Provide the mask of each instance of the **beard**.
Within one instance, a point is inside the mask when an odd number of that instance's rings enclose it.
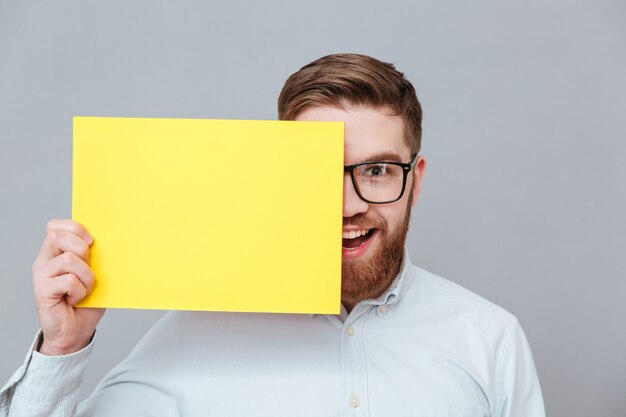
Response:
[[[377,251],[364,260],[342,261],[342,301],[345,307],[349,310],[360,301],[367,299],[377,298],[389,287],[399,272],[402,261],[406,236],[408,231],[412,204],[412,192],[409,197],[405,214],[403,221],[395,228],[390,230],[387,220],[382,217],[369,218],[364,214],[358,214],[348,219],[344,219],[344,224],[348,224],[377,229],[379,241]]]

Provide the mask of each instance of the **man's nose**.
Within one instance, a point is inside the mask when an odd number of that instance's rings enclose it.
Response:
[[[367,202],[363,201],[359,196],[356,191],[350,175],[347,172],[344,176],[343,199],[343,217],[348,218],[353,216],[357,214],[366,212],[369,206]]]

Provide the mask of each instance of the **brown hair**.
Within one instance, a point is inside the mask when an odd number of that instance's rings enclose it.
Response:
[[[419,152],[421,144],[422,124],[422,110],[413,86],[405,77],[403,73],[396,70],[394,64],[382,62],[370,56],[355,54],[333,54],[321,58],[303,67],[287,79],[278,98],[278,117],[282,120],[294,120],[301,111],[313,106],[322,105],[340,106],[344,102],[357,105],[367,105],[375,107],[388,107],[395,115],[399,115],[404,119],[406,132],[405,140],[413,152]]]

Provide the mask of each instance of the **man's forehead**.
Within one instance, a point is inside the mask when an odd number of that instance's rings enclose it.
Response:
[[[410,149],[404,138],[404,130],[396,127],[380,126],[378,128],[370,126],[362,126],[356,129],[351,129],[347,124],[344,139],[344,149],[345,153],[344,158],[346,165],[370,161],[379,161],[406,162],[410,159],[411,153]]]
[[[405,140],[405,126],[402,117],[390,113],[389,109],[360,105],[352,105],[345,103],[341,107],[335,106],[315,106],[305,109],[297,116],[295,120],[322,121],[341,121],[345,123],[345,164],[351,164],[369,161],[391,161],[406,162],[410,157],[410,150]]]

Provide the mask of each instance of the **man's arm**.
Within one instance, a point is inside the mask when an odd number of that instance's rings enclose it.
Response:
[[[94,346],[95,338],[86,348],[68,355],[58,356],[47,356],[33,351],[38,341],[34,342],[25,362],[0,392],[0,417],[30,416],[63,417],[85,416],[94,417],[135,417],[141,415],[151,416],[174,417],[180,415],[177,390],[180,381],[177,377],[176,366],[176,356],[181,354],[177,338],[172,336],[180,325],[175,314],[166,314],[142,339],[127,358],[108,373],[84,402],[77,404],[80,386],[82,382],[85,368]]]
[[[23,364],[14,374],[0,391],[0,416],[36,416],[69,417],[74,415],[80,386],[83,380],[84,373],[87,362],[93,348],[93,342],[79,351],[67,355],[57,356],[44,355],[36,351],[37,346],[41,343],[42,332],[40,331],[34,341]]]
[[[71,220],[54,220],[48,222],[46,236],[32,268],[35,302],[41,330],[24,363],[0,392],[0,416],[36,416],[70,416],[74,414],[78,390],[83,378],[84,368],[91,350],[90,343],[97,325],[104,313],[104,309],[77,308],[73,307],[92,291],[94,274],[89,266],[90,260],[89,248],[94,239],[83,226]]]
[[[529,344],[521,327],[516,321],[511,333],[507,349],[503,356],[503,361],[500,370],[503,396],[498,405],[498,411],[495,415],[499,417],[545,417],[545,411],[541,389]]]

